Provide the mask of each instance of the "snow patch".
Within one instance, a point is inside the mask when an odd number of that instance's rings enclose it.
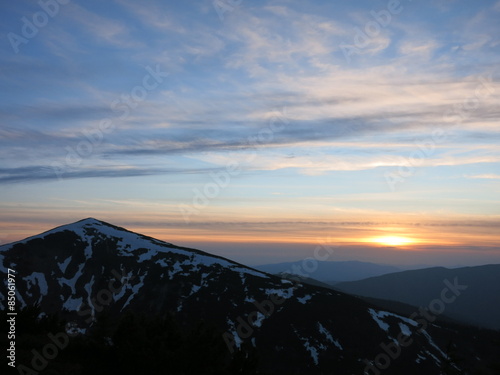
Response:
[[[221,261],[217,263],[219,263],[223,266],[227,267],[236,272],[244,273],[248,275],[251,275],[256,276],[262,278],[268,278],[270,277],[259,271],[257,271],[237,265],[234,264],[227,261]]]
[[[76,283],[82,274],[83,273],[83,269],[85,265],[84,263],[80,264],[80,265],[78,270],[73,277],[74,278],[69,279],[65,278],[59,278],[58,281],[59,285],[63,285],[63,284],[67,285],[71,288],[72,292],[72,294],[76,294],[76,290],[75,287]]]
[[[425,353],[432,357],[438,365],[441,364],[441,361],[434,355],[428,351],[426,349]]]
[[[92,289],[94,282],[94,275],[93,275],[90,281],[84,287],[84,289],[87,293],[87,303],[89,307],[90,307],[92,311],[91,312],[92,319],[94,319],[95,315],[95,308],[91,300],[92,293]]]
[[[137,261],[140,263],[146,260],[149,260],[154,256],[158,254],[158,251],[156,250],[150,250],[145,253],[140,255]]]
[[[191,295],[199,291],[202,287],[202,286],[197,285],[193,285],[191,290],[190,295]]]
[[[369,311],[372,317],[381,329],[387,332],[388,332],[389,326],[389,324],[385,323],[381,318],[384,316],[378,312],[378,313],[374,310],[370,308]]]
[[[71,336],[72,337],[79,335],[83,335],[86,333],[87,329],[85,328],[81,328],[76,325],[76,323],[67,323],[65,329],[67,334]]]
[[[287,299],[293,296],[293,288],[283,289],[276,289],[272,288],[274,289],[267,289],[266,288],[265,293],[269,295],[274,294],[279,296],[280,297]]]
[[[86,238],[88,245],[84,251],[84,253],[86,260],[90,259],[92,256],[93,251],[92,244],[92,238],[86,236]]]
[[[343,349],[342,345],[338,342],[338,340],[333,339],[333,338],[330,332],[319,322],[318,321],[318,326],[319,332],[323,334],[326,338],[329,341],[335,345],[335,346],[341,350],[343,350]]]
[[[63,305],[63,309],[64,308],[70,311],[78,311],[80,307],[83,303],[83,298],[73,299],[75,298],[69,297]]]
[[[133,276],[131,271],[129,272],[128,272],[126,276],[122,277],[120,280],[121,285],[120,288],[119,293],[113,295],[113,299],[115,302],[120,300],[125,294],[128,289],[129,283]]]
[[[306,304],[307,301],[311,300],[312,297],[310,295],[306,295],[306,296],[301,298],[297,298],[298,302],[300,302],[302,304]]]
[[[305,349],[310,352],[310,354],[316,366],[319,362],[318,359],[318,352],[316,348],[311,345],[310,344],[308,340],[306,340],[306,341],[304,344]]]
[[[173,264],[171,268],[172,274],[175,274],[183,271],[182,267],[181,266],[181,262],[177,262]]]
[[[67,259],[60,263],[56,263],[63,274],[65,273],[67,267],[72,259],[72,256],[69,256]]]
[[[447,359],[448,357],[435,343],[432,338],[427,332],[426,330],[421,330],[422,334],[426,337],[430,345],[434,347],[443,357]],[[438,360],[440,364],[440,362],[442,361]],[[435,358],[434,355],[433,357]]]
[[[427,358],[419,354],[417,354],[417,359],[415,361],[416,363],[420,363],[422,360],[426,360]]]
[[[371,308],[368,310],[372,317],[377,323],[381,329],[387,332],[389,328],[389,324],[383,321],[383,318],[390,316],[394,317],[402,321],[411,325],[415,327],[419,326],[417,322],[411,319],[392,313],[385,311],[378,311],[378,312]],[[403,328],[400,324],[400,327],[403,333]],[[406,327],[407,331],[410,331],[408,327]]]
[[[132,300],[138,292],[144,285],[144,280],[147,275],[148,272],[147,271],[144,275],[140,276],[140,281],[131,288],[131,293],[129,297],[123,306],[122,309],[126,307]]]
[[[164,259],[160,259],[156,261],[155,264],[158,264],[164,267],[168,267],[168,265],[165,261]]]
[[[228,318],[227,317],[228,333],[230,333],[231,334],[233,338],[234,344],[238,349],[240,348],[242,343],[243,343],[242,339],[240,338],[235,327],[235,323],[233,322]]]
[[[40,292],[41,297],[40,295],[39,301],[40,301],[42,296],[46,296],[48,292],[48,286],[45,277],[43,273],[35,272],[28,276],[27,276],[23,278],[27,283],[27,290],[31,290],[32,286],[37,285],[38,285]]]
[[[252,325],[256,327],[260,328],[264,319],[265,319],[265,315],[259,312],[257,312],[257,318],[254,320]]]
[[[412,334],[411,330],[410,329],[406,324],[402,323],[398,323],[401,330],[401,333],[406,336],[411,336]]]

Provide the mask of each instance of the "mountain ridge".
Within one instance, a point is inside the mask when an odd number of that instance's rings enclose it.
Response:
[[[336,284],[334,288],[348,293],[366,297],[397,301],[417,306],[423,305],[439,294],[442,288],[442,280],[457,277],[462,283],[467,285],[468,290],[464,290],[460,300],[447,306],[446,314],[456,320],[486,328],[500,330],[500,264],[487,264],[479,266],[469,266],[457,268],[435,267],[417,270],[409,270],[355,281]]]
[[[402,271],[396,266],[351,260],[352,261],[318,261],[314,271],[310,272],[306,275],[324,283],[333,285],[338,282],[358,280],[374,276]],[[272,274],[287,273],[296,274],[299,276],[303,276],[300,271],[303,267],[300,267],[300,262],[284,262],[254,266],[257,269]]]

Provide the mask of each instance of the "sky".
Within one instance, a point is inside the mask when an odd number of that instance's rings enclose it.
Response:
[[[331,246],[328,261],[357,260],[388,264],[469,265],[500,263],[500,0],[375,1],[217,0],[170,1],[18,0],[0,4],[0,244],[14,241],[90,216],[182,246],[194,247],[251,265],[312,258],[319,243]]]

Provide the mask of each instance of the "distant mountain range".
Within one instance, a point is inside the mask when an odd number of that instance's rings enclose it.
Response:
[[[431,301],[441,298],[441,294],[444,288],[446,280],[460,290],[460,297],[450,303],[445,304],[444,314],[457,320],[481,327],[500,330],[500,265],[483,265],[485,266],[466,267],[451,269],[439,267],[417,270],[406,271],[368,278],[363,280],[336,284],[335,288],[350,294],[380,299],[397,301],[416,306],[422,306],[427,307]],[[434,309],[440,309],[437,301]]]
[[[261,271],[273,274],[287,273],[294,274],[305,277],[309,277],[327,284],[334,284],[339,282],[359,280],[375,276],[402,271],[402,269],[391,265],[382,265],[368,262],[352,261],[318,261],[316,266],[312,272],[305,272],[301,262],[289,262],[270,264],[259,265],[253,267]]]
[[[422,317],[409,318],[380,308],[356,297],[329,289],[290,281],[199,250],[180,247],[90,218],[60,227],[22,241],[0,246],[0,270],[6,274],[9,268],[16,271],[17,300],[20,307],[40,306],[43,315],[58,314],[68,321],[67,332],[77,336],[74,340],[103,331],[103,321],[111,323],[131,313],[154,315],[170,314],[180,321],[183,327],[192,326],[201,321],[208,322],[216,327],[230,354],[236,356],[248,347],[257,353],[258,371],[237,372],[243,374],[416,374],[437,375],[454,371],[473,372],[497,359],[493,342],[500,339],[500,334],[492,331],[483,331],[457,325],[431,324]],[[132,342],[146,334],[131,329],[120,331],[112,337],[116,340],[133,333]],[[155,350],[175,346],[166,335],[150,346]],[[7,309],[7,288],[0,291],[0,309]],[[139,355],[148,358],[144,349],[139,348],[126,356]],[[200,348],[192,352],[191,361],[204,353]],[[102,338],[103,344],[113,348],[114,340]],[[17,356],[28,358],[32,351],[27,350]],[[446,276],[451,280],[458,275],[451,272]],[[150,335],[164,328],[163,322]],[[80,351],[74,350],[72,355],[77,356]],[[470,280],[470,291],[475,288]],[[153,357],[150,361],[161,360]]]

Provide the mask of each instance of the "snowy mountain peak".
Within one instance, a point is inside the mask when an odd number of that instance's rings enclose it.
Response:
[[[71,226],[73,225],[90,226],[106,226],[113,227],[115,226],[111,224],[104,221],[90,217],[75,222],[67,225]]]

